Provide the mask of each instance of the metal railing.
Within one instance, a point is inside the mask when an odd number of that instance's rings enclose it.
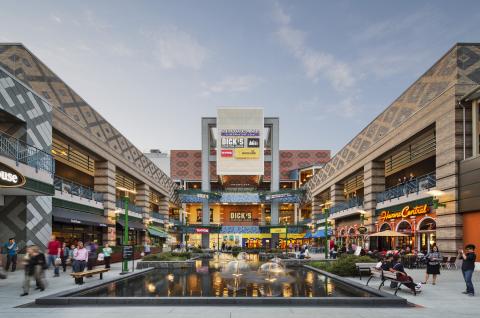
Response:
[[[153,211],[152,210],[151,215],[153,218],[165,221],[168,221],[168,217],[159,213],[155,211]]]
[[[41,170],[45,171],[53,175],[55,171],[55,164],[52,155],[34,146],[20,140],[3,132],[0,132],[0,154],[11,158],[15,160],[16,164],[21,163],[34,167],[36,171]]]
[[[360,207],[363,206],[363,201],[364,201],[363,197],[353,197],[355,198],[351,198],[345,202],[338,203],[331,207],[329,212],[330,214],[331,215],[335,213],[341,212],[341,211],[356,207]]]
[[[103,202],[103,193],[96,192],[90,187],[85,186],[62,178],[55,175],[54,180],[54,189],[63,192],[61,193],[65,192],[71,195],[76,196],[90,200],[92,200],[100,203]]]
[[[137,206],[134,204],[130,202],[128,204],[128,210],[132,212],[139,213],[141,214],[142,212],[142,208]],[[117,199],[116,202],[116,207],[118,208],[125,209],[125,203],[123,199]]]
[[[431,173],[415,178],[406,182],[393,187],[387,189],[383,192],[377,194],[377,203],[399,198],[411,194],[417,194],[422,191],[427,191],[436,186],[436,176],[435,172],[431,172]]]

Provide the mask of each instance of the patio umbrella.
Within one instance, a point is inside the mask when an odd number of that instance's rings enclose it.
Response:
[[[369,235],[369,237],[405,237],[409,236],[409,235],[394,231],[390,230],[387,230],[379,232]]]

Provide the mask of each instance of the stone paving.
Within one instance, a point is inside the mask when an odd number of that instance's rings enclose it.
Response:
[[[480,312],[480,295],[469,297],[461,294],[465,287],[459,270],[443,270],[436,286],[430,285],[424,286],[421,294],[416,297],[405,291],[400,291],[398,295],[417,305],[411,308],[363,308],[341,307],[337,308],[327,307],[239,307],[228,306],[182,307],[173,307],[169,306],[159,307],[79,307],[69,308],[65,307],[51,308],[14,308],[21,305],[33,302],[35,298],[52,294],[68,289],[77,288],[72,279],[67,273],[61,273],[61,278],[53,278],[52,269],[47,273],[49,286],[44,292],[32,291],[27,297],[20,297],[23,278],[23,270],[10,274],[6,280],[0,280],[0,318],[36,318],[45,317],[52,318],[87,317],[91,318],[100,317],[104,318],[135,317],[204,317],[213,318],[220,317],[229,318],[246,317],[250,318],[263,317],[353,317],[406,317],[410,318],[423,317],[478,317]],[[111,271],[104,276],[105,280],[117,278],[120,271],[120,264],[113,264]],[[409,270],[408,272],[418,281],[423,280],[424,270]],[[476,272],[474,276],[475,287],[480,291],[480,273]],[[86,286],[98,283],[98,276],[86,280]],[[372,287],[378,286],[378,281],[371,283]],[[385,286],[384,291],[391,292],[389,288]],[[357,281],[359,278],[350,278]],[[364,277],[362,283],[366,282]]]

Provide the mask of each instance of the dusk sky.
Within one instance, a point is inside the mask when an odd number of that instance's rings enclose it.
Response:
[[[335,153],[358,133],[457,42],[480,42],[480,1],[162,1],[0,1],[0,42],[22,42],[91,105],[141,150],[156,148],[166,151],[173,149],[201,149],[200,117],[215,116],[217,106],[256,106],[265,108],[265,116],[280,117],[280,149],[330,149]]]

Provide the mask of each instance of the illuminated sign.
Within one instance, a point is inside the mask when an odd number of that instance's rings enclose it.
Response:
[[[410,216],[413,216],[427,214],[430,210],[427,204],[422,204],[424,205],[420,205],[413,207],[411,210],[409,205],[405,206],[402,210],[393,212],[385,210],[381,212],[379,216],[379,220],[383,222],[388,220],[400,218],[406,218]]]
[[[2,163],[0,163],[0,187],[20,187],[24,185],[26,181],[25,177],[20,173],[14,169]]]
[[[207,228],[196,228],[195,231],[197,233],[206,234],[204,233],[209,233],[209,229]]]
[[[286,228],[271,228],[270,231],[270,233],[286,233]]]
[[[260,153],[259,149],[251,148],[236,148],[235,151],[235,158],[240,159],[257,159],[260,157]]]
[[[248,221],[252,221],[252,212],[230,212],[230,220],[232,221],[241,222]]]
[[[217,111],[217,149],[216,153],[217,159],[217,166],[216,164],[217,175],[264,175],[264,117],[262,108],[219,108]]]

